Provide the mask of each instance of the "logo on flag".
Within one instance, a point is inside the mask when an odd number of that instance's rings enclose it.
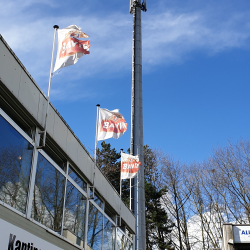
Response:
[[[58,48],[56,61],[54,69],[54,72],[61,68],[69,66],[75,64],[83,55],[90,54],[89,50],[90,46],[90,41],[88,40],[80,40],[80,39],[89,37],[88,35],[81,31],[81,28],[80,28],[75,25],[71,25],[64,29],[58,29]]]
[[[98,130],[98,135],[97,140],[104,140],[109,138],[113,138],[117,139],[123,135],[127,129],[127,124],[125,121],[124,117],[120,114],[118,109],[110,111],[106,109],[101,109],[100,107],[99,111]]]
[[[134,156],[123,153],[121,153],[121,179],[127,179],[134,178],[136,174],[139,169],[139,166],[141,166],[141,161],[140,163],[139,158],[138,156]]]

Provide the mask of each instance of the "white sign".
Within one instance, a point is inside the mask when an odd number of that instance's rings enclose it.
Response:
[[[47,242],[36,236],[20,228],[15,226],[12,224],[0,219],[0,234],[1,250],[64,250],[52,244]]]
[[[234,243],[250,243],[250,225],[242,225],[240,226],[233,226]]]

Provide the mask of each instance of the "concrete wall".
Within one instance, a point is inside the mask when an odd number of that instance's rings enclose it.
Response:
[[[232,250],[234,249],[233,244],[233,233],[232,224],[224,224],[223,227],[223,233],[222,246],[222,250]]]

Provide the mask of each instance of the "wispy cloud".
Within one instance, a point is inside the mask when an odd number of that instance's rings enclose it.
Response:
[[[238,13],[234,13],[215,22],[211,16],[207,16],[202,11],[190,13],[174,13],[170,11],[167,12],[163,12],[157,15],[151,15],[144,23],[144,41],[143,45],[144,55],[144,63],[149,65],[153,64],[157,65],[161,63],[171,64],[171,63],[185,60],[186,55],[194,51],[201,50],[206,53],[211,54],[217,53],[224,50],[232,48],[245,47],[250,36],[250,22],[248,18],[250,12]]]
[[[4,16],[11,20],[14,16],[14,18],[20,15],[24,15],[23,11],[37,4],[47,5],[48,6],[52,7],[53,5],[52,1],[46,0],[1,0],[0,2],[1,6],[0,10],[0,14],[2,17]],[[8,24],[7,20],[5,23],[5,24],[7,23]]]
[[[96,15],[85,11],[83,16],[74,13],[57,11],[59,3],[55,1],[27,0],[0,0],[1,5],[0,16],[0,32],[31,74],[41,87],[45,88],[48,77],[52,45],[53,31],[52,26],[57,23],[62,28],[74,23],[81,26],[84,31],[90,35],[91,43],[91,54],[81,59],[71,70],[70,81],[94,76],[119,74],[130,71],[131,67],[132,37],[132,16],[127,13],[117,13],[113,10],[107,9],[105,14],[100,12]],[[183,9],[176,10],[172,9],[166,9],[163,4],[159,11],[159,5],[155,4],[156,9],[142,15],[143,19],[143,58],[144,68],[152,70],[159,65],[168,65],[185,61],[187,57],[192,57],[192,52],[198,50],[209,55],[217,53],[228,49],[245,47],[250,35],[249,11],[233,11],[219,15],[213,10],[215,6],[210,6],[205,9],[195,9],[191,11]],[[46,16],[35,7],[45,4],[47,9]],[[70,85],[73,90],[75,85]],[[64,89],[68,92],[69,88]]]
[[[53,100],[62,101],[68,100],[66,101],[68,102],[72,102],[82,99],[80,100],[96,97],[95,93],[88,89],[87,91],[79,91],[80,87],[78,82],[77,84],[73,82],[68,82],[63,84],[63,88],[62,85],[58,85],[52,89],[51,94]]]

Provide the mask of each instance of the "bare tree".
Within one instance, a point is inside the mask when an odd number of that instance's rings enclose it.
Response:
[[[163,204],[171,216],[170,218],[175,222],[177,233],[172,233],[173,241],[175,244],[176,249],[184,250],[190,250],[191,248],[189,240],[188,229],[187,222],[190,215],[188,209],[187,204],[190,194],[190,190],[184,189],[184,177],[183,179],[185,166],[181,165],[179,162],[175,162],[170,156],[159,153],[158,156],[158,163],[161,169],[161,176],[160,185],[166,186],[167,192],[162,199]]]

